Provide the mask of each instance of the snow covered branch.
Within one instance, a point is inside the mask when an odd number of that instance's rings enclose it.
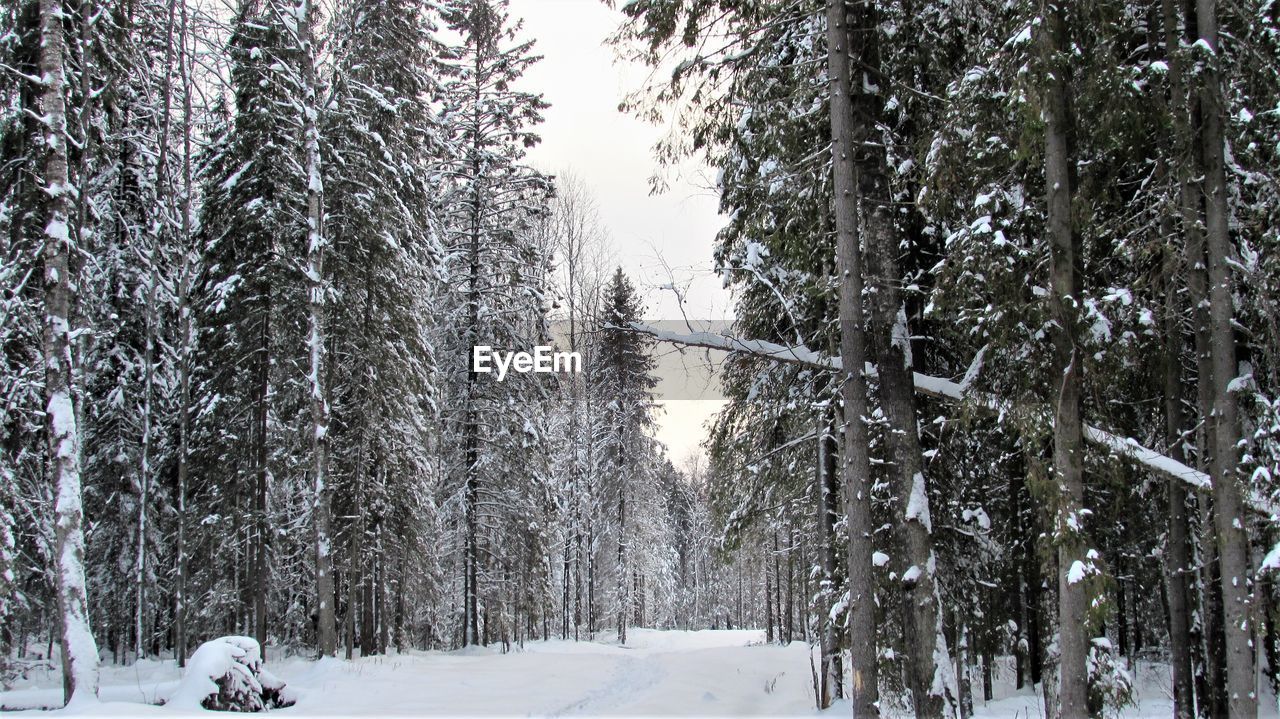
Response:
[[[688,346],[744,353],[763,358],[838,371],[843,368],[839,357],[832,357],[810,349],[802,345],[790,346],[759,340],[743,339],[711,332],[676,333],[640,323],[633,323],[627,328],[612,328],[642,333],[660,341]],[[1083,428],[1086,441],[1126,458],[1137,462],[1153,472],[1185,482],[1197,491],[1209,491],[1212,485],[1209,475],[1142,445],[1136,440],[1087,424]],[[916,373],[912,373],[917,393],[936,398],[970,402],[996,413],[1014,409],[1011,402],[991,394],[973,391],[970,387],[980,368],[984,353],[980,352],[966,373],[962,382]],[[1249,496],[1246,501],[1254,510],[1267,515],[1280,514],[1280,510],[1263,497]],[[877,376],[876,368],[869,362],[863,370],[869,378]]]

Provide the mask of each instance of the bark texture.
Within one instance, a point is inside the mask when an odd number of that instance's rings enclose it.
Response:
[[[1081,242],[1072,217],[1075,183],[1074,152],[1074,120],[1071,103],[1068,25],[1063,4],[1055,0],[1042,4],[1042,26],[1039,31],[1042,57],[1045,179],[1050,283],[1050,309],[1054,321],[1052,376],[1061,378],[1054,407],[1053,478],[1057,485],[1058,504],[1055,530],[1058,552],[1059,618],[1059,663],[1058,712],[1061,717],[1087,716],[1087,660],[1089,644],[1086,622],[1089,599],[1084,573],[1088,561],[1085,554],[1082,407],[1082,368],[1077,333],[1082,288]]]
[[[948,683],[935,681],[943,667],[950,668],[949,652],[940,633],[929,503],[918,429],[910,352],[910,338],[900,291],[899,244],[888,177],[888,159],[883,137],[878,132],[884,99],[878,86],[881,82],[877,4],[863,1],[850,7],[850,51],[863,68],[853,82],[851,95],[855,183],[864,248],[872,350],[878,372],[879,405],[888,424],[886,438],[900,521],[896,526],[899,561],[893,569],[902,580],[902,622],[907,658],[907,681],[916,717],[940,717],[946,704],[945,689]]]
[[[849,535],[848,564],[852,716],[856,717],[879,717],[874,580],[872,573],[872,549],[871,485],[867,430],[864,421],[867,412],[866,345],[863,324],[862,265],[856,225],[857,217],[851,96],[848,9],[844,0],[829,0],[827,7],[828,71],[830,86],[830,118],[832,139],[833,205],[837,237],[837,270],[839,277],[840,352],[845,372],[841,388],[844,412],[844,434],[842,470]]]
[[[1237,374],[1231,270],[1229,265],[1234,255],[1229,234],[1224,132],[1225,104],[1218,67],[1217,1],[1197,0],[1197,21],[1200,42],[1210,50],[1201,75],[1200,97],[1202,118],[1200,129],[1204,165],[1205,227],[1209,289],[1209,323],[1212,372],[1213,429],[1212,468],[1214,496],[1214,517],[1219,556],[1224,616],[1227,702],[1230,716],[1255,716],[1257,711],[1253,653],[1253,624],[1250,607],[1250,576],[1247,533],[1243,524],[1244,513],[1243,492],[1238,471],[1241,435],[1237,403],[1231,388]]]

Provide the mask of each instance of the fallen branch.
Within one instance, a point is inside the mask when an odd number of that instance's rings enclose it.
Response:
[[[772,360],[838,371],[844,369],[840,358],[829,356],[800,345],[790,346],[758,340],[748,340],[710,332],[677,333],[659,329],[642,323],[632,323],[627,327],[609,327],[613,329],[642,333],[660,341],[687,346],[743,353]],[[1134,461],[1159,474],[1185,482],[1197,491],[1208,492],[1212,485],[1209,475],[1142,445],[1135,440],[1085,423],[1083,430],[1086,441]],[[962,382],[913,372],[914,385],[917,393],[936,398],[970,402],[996,413],[1003,413],[1014,409],[1010,402],[991,394],[973,391],[971,386],[981,366],[985,348],[975,357]],[[1252,509],[1269,516],[1280,514],[1280,509],[1264,498],[1252,494],[1246,501]],[[868,362],[863,370],[868,377],[877,377],[876,368]]]

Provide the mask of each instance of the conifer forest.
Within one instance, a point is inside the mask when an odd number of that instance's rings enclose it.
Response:
[[[1280,711],[1280,5],[1275,0],[2,0],[0,25],[0,710],[119,716],[230,709],[310,715],[1031,717],[1275,717]],[[713,231],[650,237],[603,212],[635,146],[647,160],[623,206],[669,193],[680,168],[701,168]],[[572,92],[608,108],[599,171],[559,162],[548,139],[558,98]],[[554,24],[627,69],[615,84],[543,69],[568,43],[541,36]],[[725,302],[722,314],[683,292],[673,260],[655,277],[632,258],[688,250]],[[706,374],[719,399],[705,423],[662,383],[681,371]]]

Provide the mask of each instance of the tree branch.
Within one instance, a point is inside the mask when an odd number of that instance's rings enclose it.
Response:
[[[829,356],[800,345],[789,346],[760,340],[742,339],[728,335],[709,332],[677,333],[659,329],[642,323],[632,323],[627,327],[605,327],[609,329],[636,332],[650,336],[659,341],[688,346],[743,353],[762,358],[836,371],[843,369],[840,358]],[[1210,491],[1212,484],[1209,475],[1142,445],[1135,440],[1085,423],[1083,430],[1086,441],[1115,454],[1137,462],[1150,471],[1185,482],[1198,492]],[[976,357],[961,382],[913,372],[916,393],[936,398],[969,402],[995,413],[1002,413],[1015,409],[1012,403],[993,394],[973,391],[971,386],[981,366],[985,347]],[[1247,504],[1257,512],[1270,516],[1280,514],[1280,509],[1265,498],[1252,494],[1246,498]],[[868,362],[864,369],[866,376],[875,377],[878,371]]]

